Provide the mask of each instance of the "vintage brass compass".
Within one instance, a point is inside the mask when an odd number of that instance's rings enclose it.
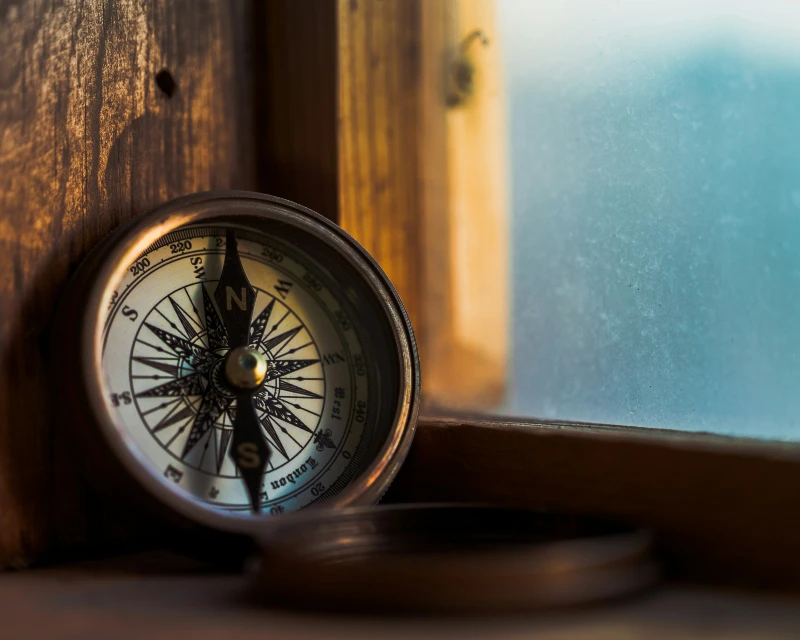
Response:
[[[145,494],[182,518],[218,530],[251,534],[273,516],[323,503],[333,506],[373,504],[382,496],[406,455],[414,432],[419,400],[419,365],[412,329],[399,298],[381,269],[353,239],[331,222],[305,208],[277,198],[246,192],[215,192],[178,199],[130,222],[110,235],[84,263],[69,287],[61,313],[56,357],[69,423],[84,426],[84,441],[91,452],[89,463],[109,483],[122,482],[143,489]]]
[[[414,433],[419,403],[419,363],[410,322],[390,282],[364,249],[332,222],[294,203],[250,192],[218,192],[182,197],[132,221],[107,237],[82,265],[70,285],[56,325],[55,362],[64,428],[82,429],[81,456],[103,486],[111,488],[118,504],[141,496],[174,517],[212,531],[247,535],[262,543],[269,599],[313,605],[371,606],[445,610],[505,610],[596,601],[633,592],[652,582],[655,573],[648,559],[649,537],[638,531],[589,518],[568,518],[524,510],[451,505],[444,507],[413,505],[363,509],[379,501],[405,459]],[[247,552],[249,545],[212,545],[218,556]],[[315,575],[315,589],[293,578]],[[507,597],[500,586],[513,583],[517,597]],[[331,507],[288,516],[292,512],[319,505]]]

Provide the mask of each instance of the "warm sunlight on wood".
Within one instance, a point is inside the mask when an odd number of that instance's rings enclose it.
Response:
[[[510,330],[509,318],[508,167],[505,131],[505,101],[500,50],[495,22],[494,2],[482,0],[464,0],[456,4],[448,31],[460,39],[455,47],[474,71],[471,94],[463,98],[463,103],[448,109],[446,123],[449,198],[447,213],[450,223],[451,286],[450,295],[453,302],[452,350],[431,373],[434,397],[440,403],[467,409],[488,409],[502,402],[505,392]]]
[[[504,99],[499,45],[496,41],[494,1],[488,0],[441,0],[421,3],[389,2],[368,6],[339,3],[339,124],[340,223],[373,254],[392,279],[407,307],[419,339],[424,395],[428,408],[445,407],[466,410],[492,410],[505,399],[508,357],[509,304],[507,172]],[[478,30],[487,41],[473,35]]]

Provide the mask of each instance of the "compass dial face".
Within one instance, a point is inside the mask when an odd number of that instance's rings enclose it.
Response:
[[[121,439],[144,468],[164,485],[209,509],[245,515],[253,513],[275,514],[302,508],[337,494],[364,468],[383,435],[375,426],[385,380],[371,363],[376,348],[357,309],[357,297],[346,278],[339,278],[301,247],[262,231],[217,223],[182,227],[160,238],[128,267],[123,278],[108,289],[102,335],[103,400]],[[250,387],[236,387],[229,369],[242,363],[262,367],[262,373]],[[237,412],[244,406],[252,422],[251,443],[237,437]],[[230,315],[246,308],[247,321],[240,332]],[[233,347],[245,348],[243,360],[231,360]],[[241,281],[233,282],[223,270],[234,270]]]

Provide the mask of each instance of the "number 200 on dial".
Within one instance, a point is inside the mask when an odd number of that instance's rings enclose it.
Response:
[[[247,532],[260,519],[325,502],[334,506],[377,502],[403,461],[413,434],[418,402],[419,373],[412,329],[399,299],[383,273],[359,245],[332,223],[297,205],[259,194],[231,192],[196,195],[170,203],[117,230],[87,259],[68,290],[58,325],[63,331],[56,341],[69,416],[77,416],[93,453],[89,466],[139,489],[183,517],[213,528]]]

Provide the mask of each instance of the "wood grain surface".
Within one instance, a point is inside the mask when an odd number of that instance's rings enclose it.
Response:
[[[490,0],[393,0],[355,2],[338,0],[338,139],[340,224],[373,254],[392,280],[406,306],[418,337],[422,372],[423,395],[428,406],[487,411],[496,408],[506,393],[510,327],[508,228],[505,109],[499,39],[495,29],[495,3]],[[467,62],[474,71],[473,89],[457,107],[449,103],[449,91],[457,62]],[[489,35],[491,46],[463,48],[464,42],[477,30]]]
[[[106,525],[105,508],[88,498],[76,475],[77,464],[63,434],[52,433],[49,385],[61,383],[47,378],[47,339],[56,303],[67,278],[88,249],[120,223],[167,200],[190,192],[227,188],[257,189],[252,131],[252,95],[249,46],[251,25],[249,2],[214,0],[153,1],[145,0],[76,0],[49,2],[0,2],[0,343],[0,566],[20,566],[61,544],[136,536],[123,525]],[[175,83],[170,97],[156,82],[156,75],[163,70],[161,84],[169,89],[169,76]]]
[[[420,309],[421,265],[420,167],[421,83],[421,0],[374,2],[338,1],[339,124],[340,224],[360,242],[381,265],[399,292],[414,326],[419,326]]]
[[[334,221],[338,219],[339,195],[337,105],[337,4],[332,0],[271,0],[254,3],[253,23],[256,29],[263,27],[263,33],[254,34],[253,40],[256,50],[254,77],[257,116],[254,121],[253,137],[258,141],[257,154],[261,190],[302,204]]]
[[[496,2],[482,0],[445,0],[426,4],[424,46],[431,50],[439,43],[440,52],[428,51],[424,65],[431,68],[427,93],[440,92],[424,101],[425,133],[421,141],[424,166],[421,184],[425,192],[422,213],[425,224],[423,239],[424,276],[422,322],[426,355],[424,382],[428,404],[461,411],[496,411],[507,396],[511,340],[509,186],[505,86],[501,52],[503,45],[496,18]],[[442,77],[447,77],[446,94],[443,105]]]
[[[673,576],[730,584],[798,590],[800,583],[800,517],[797,506],[800,495],[800,454],[796,445],[764,442],[710,435],[596,425],[485,421],[426,420],[419,426],[412,451],[390,493],[393,501],[474,501],[621,517],[654,530],[661,555]]]
[[[797,598],[667,584],[639,597],[590,608],[499,616],[376,615],[369,612],[359,615],[278,608],[253,597],[248,588],[250,576],[210,573],[181,560],[157,555],[124,558],[44,570],[10,573],[0,576],[0,612],[5,638],[148,638],[152,640],[188,637],[198,640],[222,638],[332,639],[497,640],[532,638],[539,640],[788,640],[800,637],[800,609]]]

